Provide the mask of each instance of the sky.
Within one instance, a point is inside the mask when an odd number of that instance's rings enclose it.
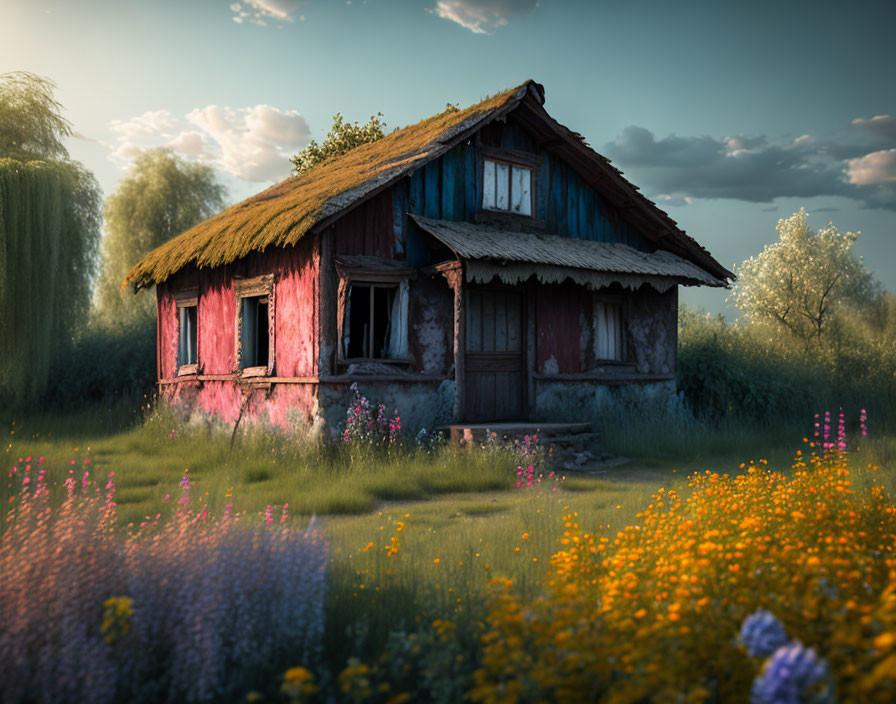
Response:
[[[163,145],[215,168],[234,203],[289,175],[289,158],[313,139],[323,139],[336,112],[361,123],[380,111],[389,128],[407,125],[443,110],[447,102],[463,107],[531,78],[545,85],[547,112],[584,137],[729,269],[777,239],[775,224],[805,206],[813,229],[833,223],[842,231],[861,231],[855,250],[888,290],[896,287],[896,2],[754,1],[748,3],[633,0],[626,2],[553,0],[0,0],[0,73],[24,69],[52,79],[76,134],[66,143],[72,156],[94,172],[108,195],[140,150]],[[681,301],[733,316],[724,290],[686,288]]]

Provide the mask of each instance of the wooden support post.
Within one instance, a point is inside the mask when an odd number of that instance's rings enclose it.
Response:
[[[443,273],[454,293],[454,347],[455,369],[455,394],[453,415],[455,421],[461,420],[465,412],[465,290],[463,284],[463,268],[461,263],[457,261],[457,266],[444,270]]]

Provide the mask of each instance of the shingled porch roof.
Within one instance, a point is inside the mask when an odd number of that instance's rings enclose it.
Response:
[[[693,263],[667,251],[643,252],[621,243],[592,241],[549,234],[509,231],[498,228],[464,222],[437,220],[411,214],[416,224],[444,244],[464,261],[468,280],[486,282],[496,276],[507,284],[518,283],[534,276],[544,283],[558,283],[567,278],[596,290],[614,283],[633,289],[647,283],[662,292],[677,284],[723,287],[727,283],[711,275]]]

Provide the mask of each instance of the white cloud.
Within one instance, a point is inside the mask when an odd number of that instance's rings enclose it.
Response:
[[[794,138],[736,135],[718,139],[707,136],[669,136],[659,139],[650,130],[634,125],[626,127],[616,139],[604,145],[603,150],[611,158],[662,205],[674,206],[687,203],[689,199],[731,198],[751,202],[770,202],[779,197],[843,196],[869,206],[896,210],[896,118],[884,115],[868,119],[858,118],[852,121],[850,129],[820,138],[805,133]]]
[[[199,156],[206,153],[206,142],[204,137],[200,132],[192,131],[187,132],[182,132],[176,137],[165,145],[173,151],[183,155],[195,156]]]
[[[529,13],[540,4],[537,0],[438,0],[435,7],[426,10],[440,17],[454,22],[476,34],[490,34],[497,29],[507,25],[511,18]]]
[[[109,156],[113,161],[129,163],[138,157],[144,151],[144,147],[129,141],[123,141],[117,144]]]
[[[297,111],[283,111],[267,105],[236,109],[211,105],[204,108],[194,110],[187,115],[187,119],[212,139],[217,146],[215,164],[242,179],[253,181],[264,181],[277,180],[286,176],[290,168],[288,158],[308,142],[310,131],[303,117]]]
[[[844,170],[850,182],[859,186],[869,186],[896,183],[896,148],[869,153],[864,156],[847,160],[847,168]]]
[[[165,134],[176,128],[176,120],[173,114],[165,109],[155,111],[149,111],[125,121],[114,120],[109,123],[110,128],[127,139]]]
[[[126,121],[114,121],[108,124],[117,137],[111,148],[110,159],[124,165],[129,163],[146,149],[163,146],[179,154],[208,164],[243,180],[258,182],[278,181],[288,176],[291,166],[288,159],[309,142],[310,131],[304,118],[295,110],[286,111],[264,104],[239,109],[214,105],[195,109],[181,119],[164,110],[149,112]]]
[[[301,6],[305,4],[304,0],[241,0],[243,1],[230,3],[229,8],[233,14],[233,21],[240,24],[245,23],[250,23],[266,27],[269,21],[275,21],[281,23],[293,22],[293,15]],[[305,16],[300,16],[298,20],[303,21]]]
[[[880,139],[891,141],[896,140],[896,116],[888,115],[878,115],[871,118],[856,118],[852,120],[852,124],[863,129],[873,136]]]

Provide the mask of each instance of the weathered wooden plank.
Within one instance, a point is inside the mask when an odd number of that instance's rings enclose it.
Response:
[[[465,150],[463,146],[458,146],[452,152],[455,165],[455,180],[453,192],[454,204],[454,218],[458,220],[465,220],[466,188],[466,167]]]
[[[566,213],[567,221],[567,230],[565,236],[577,239],[580,235],[578,231],[578,201],[581,187],[581,183],[577,176],[572,170],[567,168],[566,170],[567,178],[567,209]]]
[[[455,200],[454,195],[456,171],[456,150],[452,150],[443,155],[439,161],[441,162],[441,187],[440,191],[441,205],[441,218],[448,220],[455,220]]]
[[[550,174],[549,159],[545,156],[535,178],[536,178],[535,189],[536,189],[535,208],[534,216],[540,218],[545,219],[547,214],[547,203],[550,179]]]
[[[588,207],[588,197],[593,195],[592,189],[586,184],[583,183],[579,193],[578,206],[578,228],[579,232],[578,236],[582,239],[592,239],[589,226]]]
[[[466,347],[466,352],[480,352],[482,348],[481,345],[482,336],[481,332],[482,318],[482,307],[480,295],[477,292],[469,291],[467,303]]]
[[[440,177],[441,168],[439,159],[429,163],[424,166],[424,216],[438,219],[441,218]]]
[[[408,185],[409,191],[408,212],[416,214],[423,214],[424,190],[424,173],[422,169],[417,169],[411,173]]]
[[[513,352],[521,352],[522,348],[521,341],[522,336],[521,333],[522,321],[520,300],[519,296],[513,296],[508,298],[507,333],[507,350]]]
[[[509,120],[505,125],[501,137],[501,147],[507,149],[514,149],[522,151],[534,151],[534,145],[532,140],[521,126]]]
[[[501,293],[494,294],[495,310],[495,352],[508,352],[507,320],[508,316],[507,305],[507,296]]]
[[[481,296],[482,300],[482,352],[495,352],[495,298],[493,293],[487,292],[483,292]]]
[[[393,197],[393,226],[394,250],[396,258],[403,258],[405,254],[407,219],[406,213],[408,209],[408,188],[409,184],[406,180],[402,180],[392,189]]]
[[[464,186],[465,190],[464,195],[464,219],[472,222],[475,214],[480,208],[480,204],[478,195],[479,177],[479,170],[477,167],[476,149],[472,144],[464,145]]]

